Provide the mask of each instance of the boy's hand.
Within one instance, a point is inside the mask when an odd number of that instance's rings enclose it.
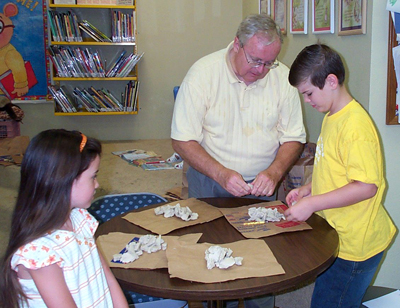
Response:
[[[299,189],[294,189],[290,191],[286,197],[286,202],[288,206],[292,206],[302,197],[299,197]]]
[[[298,188],[291,190],[288,194],[286,198],[286,203],[289,205],[287,206],[292,206],[296,203],[303,198],[311,196],[311,182],[307,184]]]
[[[300,222],[305,221],[313,214],[313,210],[311,208],[307,203],[307,199],[303,199],[299,201],[294,205],[288,208],[284,213],[286,220]]]

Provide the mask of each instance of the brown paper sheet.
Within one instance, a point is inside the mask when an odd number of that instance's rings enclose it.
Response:
[[[281,233],[313,229],[305,222],[295,222],[283,220],[279,222],[271,222],[265,223],[261,222],[249,221],[248,209],[252,207],[256,207],[277,208],[280,213],[283,213],[288,207],[280,201],[275,201],[271,202],[264,202],[236,208],[220,208],[220,210],[231,225],[239,231],[245,238],[258,238],[275,235]]]
[[[0,156],[5,155],[20,155],[24,154],[26,150],[29,143],[29,137],[27,136],[17,136],[13,138],[4,138],[0,139]]]
[[[217,208],[212,206],[205,202],[190,197],[189,199],[172,202],[167,204],[174,206],[179,203],[182,208],[188,206],[192,212],[198,213],[198,219],[189,221],[184,221],[177,217],[166,218],[162,215],[155,215],[153,208],[139,212],[133,212],[123,216],[124,219],[154,233],[163,235],[180,228],[203,223],[208,222],[223,216],[222,212]]]
[[[24,154],[29,143],[29,137],[25,136],[17,136],[12,138],[0,138],[0,156],[4,156],[5,159],[0,159],[0,165],[6,166],[15,165],[20,165],[22,161]]]
[[[166,255],[166,251],[162,250],[150,254],[145,252],[138,259],[133,262],[125,264],[111,262],[114,254],[118,254],[133,238],[142,236],[142,235],[117,232],[113,232],[108,234],[99,236],[96,241],[99,250],[100,250],[110,267],[126,268],[127,269],[142,269],[147,270],[162,268],[167,268],[168,264]],[[202,233],[195,233],[178,237],[176,236],[162,236],[162,238],[167,244],[167,250],[171,241],[175,240],[179,242],[194,244],[200,239]]]
[[[205,243],[197,244],[190,244],[175,240],[170,242],[167,250],[168,266],[168,270],[171,278],[175,277],[186,280],[204,283],[210,283],[221,282],[245,278],[269,276],[283,274],[286,272],[277,261],[271,250],[263,240],[252,239],[250,240],[244,240],[226,244],[220,244],[221,247],[230,248],[233,252],[232,257],[243,257],[242,266],[234,265],[227,269],[220,269],[216,267],[209,270],[206,263],[205,256],[205,251],[214,244]]]

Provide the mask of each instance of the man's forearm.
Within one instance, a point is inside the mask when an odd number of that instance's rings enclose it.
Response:
[[[299,158],[303,149],[304,145],[303,143],[293,141],[291,142],[287,142],[282,144],[279,149],[277,153],[276,157],[272,163],[268,168],[268,169],[279,176],[280,180],[288,172],[293,165]]]

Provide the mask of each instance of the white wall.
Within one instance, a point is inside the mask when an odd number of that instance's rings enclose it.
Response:
[[[371,41],[371,56],[370,71],[371,71],[369,87],[365,89],[369,96],[369,111],[377,126],[381,136],[386,162],[386,176],[388,188],[385,200],[385,206],[398,228],[400,227],[400,166],[399,162],[400,144],[400,125],[392,126],[385,125],[386,97],[387,71],[388,20],[388,13],[385,9],[385,4],[381,1],[374,1],[372,11],[373,18],[371,25],[372,38]],[[389,250],[375,281],[375,285],[386,286],[396,288],[400,288],[400,268],[399,264],[400,256],[400,240],[398,236]]]

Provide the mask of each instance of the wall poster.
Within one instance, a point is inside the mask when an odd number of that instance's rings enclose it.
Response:
[[[334,33],[334,4],[335,6],[334,0],[312,0],[312,33]]]
[[[42,100],[48,98],[48,94],[47,87],[49,79],[49,74],[46,56],[46,44],[47,36],[45,0],[7,0],[0,3],[0,95],[5,96],[12,100]]]
[[[343,35],[366,34],[366,0],[339,0],[339,30],[338,35]]]

